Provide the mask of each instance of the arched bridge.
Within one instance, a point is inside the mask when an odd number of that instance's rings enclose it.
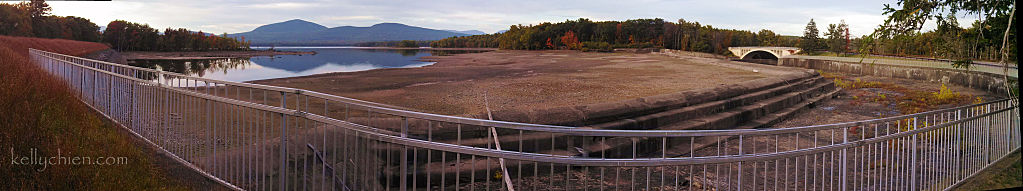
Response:
[[[744,60],[759,59],[777,59],[786,56],[798,53],[801,49],[793,47],[730,47],[727,49],[735,55]]]

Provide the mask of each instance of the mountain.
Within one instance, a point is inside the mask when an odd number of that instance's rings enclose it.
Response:
[[[327,27],[314,23],[306,21],[299,19],[294,19],[288,21],[277,23],[265,25],[255,28],[252,32],[267,33],[276,33],[299,32],[310,32],[328,29]]]
[[[260,26],[252,31],[227,35],[231,37],[244,37],[256,46],[265,45],[351,45],[356,43],[365,42],[412,40],[436,40],[456,36],[469,36],[465,33],[438,30],[406,25],[398,23],[381,23],[366,27],[345,26],[329,28],[315,23],[298,19]]]
[[[453,30],[444,30],[447,31],[452,32],[465,34],[472,35],[483,35],[488,33],[482,32],[484,31],[474,30],[467,30],[463,31]]]

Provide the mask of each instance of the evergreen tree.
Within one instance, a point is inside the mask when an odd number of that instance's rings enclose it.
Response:
[[[49,11],[53,10],[51,9],[47,3],[43,0],[31,0],[29,4],[30,6],[30,14],[31,18],[35,19],[39,19],[48,15],[49,15]]]
[[[804,34],[801,38],[800,48],[805,52],[809,53],[814,51],[818,49],[820,43],[819,40],[819,31],[813,19],[811,19],[804,30]]]

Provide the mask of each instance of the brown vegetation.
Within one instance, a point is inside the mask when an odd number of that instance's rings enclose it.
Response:
[[[882,91],[889,92],[889,94],[881,93],[860,94],[852,95],[853,100],[850,104],[861,104],[865,102],[872,102],[884,105],[893,105],[898,109],[900,114],[909,114],[922,112],[954,106],[964,105],[972,103],[981,103],[985,99],[967,94],[962,94],[954,90],[943,84],[936,90],[926,90],[919,87],[909,87],[895,83],[863,80],[834,73],[821,72],[823,77],[834,79],[836,86],[849,90],[869,88],[878,89]]]
[[[37,157],[75,156],[86,157],[127,157],[127,164],[101,165],[79,165],[65,164],[48,166],[44,169],[42,165],[15,164],[6,156],[0,159],[0,190],[127,190],[182,189],[181,181],[170,179],[154,163],[161,162],[148,154],[129,136],[92,113],[88,107],[77,100],[67,86],[54,76],[46,75],[44,71],[30,63],[28,48],[32,48],[65,54],[80,55],[109,48],[104,45],[96,43],[66,40],[0,36],[0,80],[0,145],[4,154],[10,153],[18,157],[30,157],[33,148]]]

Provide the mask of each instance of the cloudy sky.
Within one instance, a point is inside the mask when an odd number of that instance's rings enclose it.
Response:
[[[383,22],[395,22],[436,29],[469,30],[479,30],[490,33],[506,29],[511,25],[563,21],[567,19],[586,18],[599,21],[639,18],[663,18],[668,21],[675,21],[680,18],[720,28],[751,30],[769,29],[781,34],[799,36],[808,21],[813,17],[822,30],[830,23],[836,23],[844,19],[850,26],[850,32],[856,36],[867,34],[885,18],[881,13],[882,4],[894,4],[896,0],[671,0],[576,0],[556,1],[534,0],[358,0],[317,0],[295,1],[243,0],[218,1],[214,0],[115,0],[111,2],[87,2],[49,1],[55,15],[85,17],[102,26],[115,19],[147,23],[155,28],[180,27],[217,33],[233,33],[249,31],[261,25],[293,19],[303,19],[330,27],[343,26],[367,26]],[[971,22],[969,18],[962,18],[960,22]]]

